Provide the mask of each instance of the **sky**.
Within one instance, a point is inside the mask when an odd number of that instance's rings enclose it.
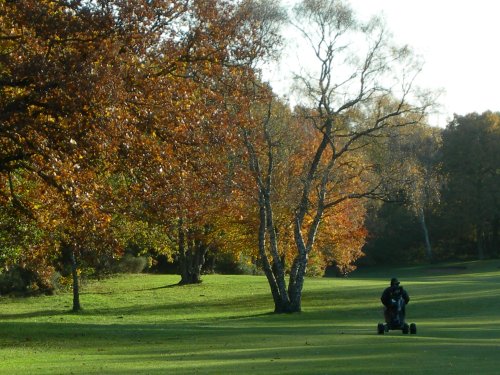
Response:
[[[418,79],[418,83],[422,87],[438,91],[443,91],[439,98],[439,113],[431,118],[431,125],[445,126],[454,114],[464,115],[471,112],[500,111],[500,0],[349,0],[350,4],[361,19],[367,19],[372,15],[383,15],[395,41],[400,44],[408,44],[424,62],[423,70]]]

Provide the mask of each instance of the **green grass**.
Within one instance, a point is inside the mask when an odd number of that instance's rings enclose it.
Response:
[[[20,299],[0,297],[0,374],[406,374],[499,374],[500,348],[500,260],[398,269],[378,269],[357,271],[348,279],[306,279],[302,314],[270,315],[273,307],[266,280],[257,276],[205,276],[201,285],[174,287],[179,276],[141,275],[126,275],[84,285],[81,298],[84,311],[79,314],[70,313],[71,295],[64,292],[55,296]],[[407,310],[407,321],[417,323],[419,333],[415,336],[395,331],[385,335],[376,335],[376,325],[382,318],[379,296],[392,276],[398,276],[413,298]]]

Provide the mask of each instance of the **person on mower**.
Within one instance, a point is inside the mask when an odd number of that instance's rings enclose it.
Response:
[[[384,290],[381,297],[381,301],[384,306],[384,316],[387,324],[391,322],[391,317],[394,316],[395,309],[397,309],[400,298],[402,298],[405,304],[402,306],[403,312],[403,318],[404,316],[404,309],[405,305],[409,303],[410,299],[409,295],[400,284],[397,278],[392,278],[389,287]]]

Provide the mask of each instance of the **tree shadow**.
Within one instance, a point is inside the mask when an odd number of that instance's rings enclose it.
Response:
[[[130,290],[133,292],[152,291],[156,290],[169,289],[185,286],[178,283],[173,284],[156,287],[141,289]]]
[[[11,320],[27,318],[48,317],[53,317],[71,314],[73,312],[70,310],[42,310],[40,311],[28,312],[24,313],[8,314],[0,314],[0,320]]]
[[[177,284],[173,284],[156,287],[139,289],[135,289],[127,290],[127,292],[137,292],[150,291],[174,288],[180,286],[180,287],[184,285]],[[111,295],[116,294],[116,291],[101,292],[87,291],[85,292],[81,292],[80,295]]]
[[[47,318],[68,315],[80,315],[86,317],[114,317],[120,319],[126,318],[128,316],[146,315],[150,314],[155,315],[179,315],[184,310],[188,313],[196,302],[191,301],[181,302],[170,302],[167,300],[152,304],[146,304],[136,303],[114,307],[110,306],[93,307],[91,304],[84,306],[82,310],[76,312],[62,307],[61,310],[50,309],[18,313],[4,314],[0,314],[0,320],[11,320],[33,318]],[[251,297],[238,297],[231,299],[220,300],[214,299],[203,300],[203,306],[209,309],[216,309],[220,307],[236,306],[234,307],[251,305],[267,297],[271,301],[270,297],[263,295],[255,295]],[[228,315],[227,310],[223,310],[225,313],[219,316],[215,316],[214,319],[245,319],[262,316],[281,315],[270,311],[264,313],[260,312],[254,313],[251,310],[243,312],[237,308],[234,312]],[[171,285],[133,290],[127,292],[143,292],[173,288],[180,286],[177,284],[171,284]],[[198,320],[199,316],[196,315],[191,318],[187,315],[182,321],[193,320]],[[87,295],[110,294],[108,293],[97,293],[87,292],[80,295]],[[170,322],[174,321],[171,318],[165,317]]]

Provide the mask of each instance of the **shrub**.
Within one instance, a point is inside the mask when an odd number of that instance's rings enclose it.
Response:
[[[148,264],[148,258],[140,256],[138,257],[128,254],[127,254],[119,260],[117,268],[118,272],[125,273],[142,273]]]
[[[73,282],[71,274],[66,274],[64,275],[58,272],[54,272],[52,275],[51,280],[52,287],[54,288],[54,291],[66,291],[71,290],[72,286],[72,282]]]
[[[257,264],[249,257],[244,256],[240,256],[240,257],[237,263],[237,272],[238,274],[247,275],[264,275],[264,274],[263,270],[259,268]]]
[[[53,294],[53,287],[45,282],[40,275],[33,271],[19,266],[14,266],[0,275],[0,294],[4,295],[7,294],[30,295],[38,294],[42,293],[47,294]]]
[[[214,265],[213,266],[212,272],[222,274],[245,275],[262,275],[263,272],[258,266],[252,259],[253,258],[247,256],[228,253],[218,253],[213,261]]]

